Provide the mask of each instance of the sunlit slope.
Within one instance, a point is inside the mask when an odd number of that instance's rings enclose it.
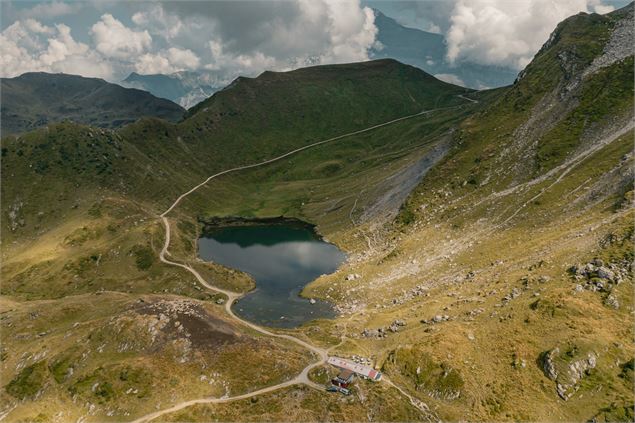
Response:
[[[33,232],[37,216],[60,215],[76,203],[90,202],[95,195],[129,196],[159,209],[168,205],[177,195],[214,172],[263,160],[310,143],[424,110],[470,104],[457,96],[463,89],[437,80],[417,69],[391,60],[382,60],[357,64],[315,67],[286,73],[266,73],[255,79],[240,79],[190,112],[190,117],[177,125],[156,119],[143,119],[118,131],[95,129],[71,123],[59,124],[18,137],[5,137],[2,142],[3,165],[2,197],[5,210],[2,218],[9,237]],[[39,231],[46,230],[46,225],[40,225]],[[334,152],[340,145],[333,144]]]
[[[387,375],[425,403],[434,405],[445,420],[477,420],[586,421],[596,416],[601,421],[632,421],[634,399],[632,390],[633,346],[622,340],[632,338],[633,240],[633,5],[605,16],[582,14],[564,20],[511,89],[475,95],[490,102],[458,126],[453,150],[425,176],[399,213],[394,229],[377,238],[377,230],[361,230],[375,250],[363,247],[338,274],[318,280],[304,294],[335,299],[344,313],[351,339],[345,349],[360,354],[374,354]],[[408,325],[390,330],[395,321],[405,321]],[[348,274],[358,274],[361,278],[346,280]]]

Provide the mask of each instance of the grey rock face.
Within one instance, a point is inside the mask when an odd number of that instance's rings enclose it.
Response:
[[[602,266],[598,268],[596,272],[598,277],[606,280],[613,281],[615,277],[615,274],[609,269],[603,266]]]
[[[604,301],[604,304],[615,309],[619,309],[620,305],[618,300],[617,299],[613,294],[609,294]]]
[[[560,352],[559,348],[555,348],[555,349],[548,351],[545,355],[543,359],[543,369],[547,377],[555,381],[558,375],[558,373],[555,367],[554,359]]]
[[[632,7],[625,17],[618,22],[612,32],[611,37],[605,46],[602,55],[595,58],[589,67],[584,71],[584,76],[592,74],[605,67],[609,66],[626,58],[634,54],[635,50],[635,44],[632,42],[635,36],[634,27],[634,15],[633,17]]]
[[[556,387],[558,395],[565,401],[569,399],[579,388],[578,383],[588,372],[591,369],[595,368],[597,363],[597,357],[592,351],[584,358],[570,363],[567,370],[567,378],[558,378]]]
[[[557,347],[543,354],[542,367],[545,374],[548,378],[556,382],[556,391],[559,397],[565,401],[572,397],[575,392],[579,389],[579,381],[587,375],[591,369],[595,368],[597,364],[597,356],[595,352],[590,352],[583,356],[575,360],[568,362],[566,356],[564,359],[560,357],[560,349]]]

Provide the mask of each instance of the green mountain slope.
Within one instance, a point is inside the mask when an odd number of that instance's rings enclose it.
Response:
[[[117,85],[108,83],[101,79],[62,74],[39,73],[26,73],[16,78],[5,78],[1,79],[2,99],[2,135],[24,132],[59,121],[67,120],[99,127],[110,128],[119,127],[145,116],[153,116],[173,121],[180,120],[184,110],[179,106],[170,101],[157,98],[146,92],[134,89],[127,89]]]
[[[30,419],[41,404],[64,404],[75,394],[103,410],[115,406],[136,416],[159,403],[201,394],[204,387],[197,369],[208,350],[194,344],[195,358],[187,358],[185,370],[180,364],[180,351],[143,337],[144,325],[162,310],[140,316],[134,302],[140,299],[164,308],[177,303],[197,308],[200,300],[212,316],[223,314],[215,296],[202,290],[183,271],[164,265],[155,258],[164,237],[156,217],[177,196],[217,170],[266,158],[324,136],[338,135],[437,106],[450,108],[315,149],[259,172],[232,175],[220,184],[212,184],[178,210],[170,250],[174,257],[190,262],[218,285],[237,290],[251,289],[254,285],[245,274],[192,260],[199,227],[195,217],[212,213],[240,213],[247,215],[288,214],[316,221],[341,200],[338,213],[328,213],[334,227],[341,227],[355,199],[350,194],[370,185],[383,184],[386,176],[411,169],[406,175],[418,180],[427,169],[419,163],[432,151],[435,158],[444,154],[448,130],[469,111],[473,104],[456,96],[466,90],[435,80],[421,71],[389,60],[366,64],[306,69],[306,84],[300,71],[284,74],[266,74],[253,80],[243,81],[216,95],[184,121],[175,125],[158,119],[143,119],[116,131],[63,122],[16,137],[3,137],[2,150],[3,309],[10,310],[12,323],[21,327],[33,306],[45,315],[55,334],[41,338],[48,345],[50,360],[20,359],[41,344],[29,338],[11,340],[3,353],[7,383],[2,395],[9,403],[19,404],[15,414]],[[213,371],[223,373],[223,378],[264,386],[296,370],[273,371],[251,354],[256,344],[236,327],[241,342],[218,346]],[[285,358],[292,367],[306,359],[284,343],[269,341],[257,347],[277,360]],[[109,300],[84,314],[55,314],[53,309],[72,310],[96,293]],[[138,385],[158,377],[167,380],[166,372],[180,373],[179,378],[169,378],[171,389],[141,389]],[[97,334],[86,340],[84,331],[65,338],[61,331],[70,319]],[[129,329],[118,335],[96,329],[110,316]],[[107,353],[86,361],[78,358],[105,343]],[[165,332],[168,342],[185,343],[186,332]],[[357,202],[360,206],[383,194],[378,190]],[[245,357],[242,365],[229,366],[231,356]],[[71,406],[70,415],[80,417],[84,406]],[[126,400],[130,388],[139,390],[141,397]],[[243,392],[246,386],[230,383],[231,392]],[[134,352],[121,347],[137,337]],[[216,324],[201,314],[202,328]],[[47,392],[41,400],[33,401],[33,392]],[[96,382],[108,388],[89,390]],[[343,94],[352,98],[341,105]],[[389,206],[394,213],[399,203]],[[354,119],[353,108],[361,115]]]
[[[632,334],[633,232],[633,9],[633,5],[607,15],[580,14],[563,21],[512,88],[477,94],[484,107],[466,119],[456,131],[454,148],[423,179],[403,207],[394,227],[375,246],[376,254],[342,269],[340,274],[320,279],[305,291],[307,296],[328,295],[362,321],[350,328],[361,351],[374,351],[390,379],[407,387],[409,393],[437,409],[445,420],[543,421],[586,421],[594,417],[630,421],[634,400],[629,372],[634,349],[622,339]],[[389,327],[396,319],[407,322],[406,328],[378,337],[376,329]],[[345,274],[362,274],[359,282],[344,281]]]
[[[181,127],[184,141],[192,144],[196,151],[210,150],[215,161],[230,157],[241,162],[252,162],[320,140],[426,110],[466,104],[457,95],[469,90],[439,81],[421,70],[392,60],[378,60],[369,62],[341,65],[311,67],[283,73],[266,72],[256,78],[239,78],[227,87],[188,111],[188,117]]]
[[[632,421],[632,345],[623,340],[632,338],[633,151],[633,9],[633,5],[605,16],[580,14],[564,21],[512,87],[469,93],[393,61],[310,68],[287,73],[266,73],[255,79],[241,79],[188,112],[187,118],[176,124],[146,118],[115,131],[65,123],[2,141],[2,326],[12,336],[2,343],[3,402],[12,405],[8,420],[45,420],[61,409],[72,419],[127,420],[194,398],[239,394],[292,378],[309,360],[304,350],[234,325],[217,302],[224,298],[206,290],[190,274],[157,260],[165,236],[158,215],[179,195],[217,171],[263,160],[309,143],[425,110],[435,111],[310,149],[266,166],[224,175],[201,188],[171,213],[170,259],[192,265],[213,285],[240,291],[254,288],[247,275],[197,260],[196,241],[203,219],[212,216],[290,216],[316,223],[320,232],[347,252],[349,259],[336,273],[318,278],[303,294],[333,301],[342,315],[289,331],[340,356],[367,355],[401,391],[389,385],[357,381],[354,395],[345,398],[317,390],[292,387],[228,404],[201,404],[162,416],[166,421],[253,420],[386,420],[585,421],[594,417]],[[332,369],[319,367],[309,377],[326,382]],[[207,333],[216,343],[202,343],[195,333]]]
[[[54,207],[56,216],[61,216],[67,203],[47,200],[57,197],[60,190],[66,192],[84,190],[109,192],[115,195],[130,196],[158,208],[166,207],[178,194],[216,171],[263,160],[312,142],[429,109],[470,104],[456,95],[466,90],[437,80],[417,69],[390,60],[358,64],[320,67],[280,74],[266,73],[254,80],[241,80],[190,111],[190,116],[182,122],[174,124],[155,119],[142,119],[117,131],[93,129],[70,123],[55,125],[46,130],[35,131],[18,138],[8,137],[3,140],[3,173],[12,177],[3,180],[3,198],[6,204],[16,208],[19,203],[22,217],[7,221],[7,211],[3,216],[4,227],[10,229],[9,238],[22,232],[32,233],[36,214],[47,211],[42,208]],[[72,196],[67,198],[70,203],[87,200],[82,196],[77,200]],[[461,113],[462,107],[448,109],[448,113]],[[43,184],[60,187],[46,190]],[[17,181],[35,181],[27,185]],[[387,150],[399,147],[397,142]]]

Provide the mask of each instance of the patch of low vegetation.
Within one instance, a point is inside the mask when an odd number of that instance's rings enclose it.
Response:
[[[148,270],[156,260],[156,253],[149,246],[145,245],[136,245],[132,248],[132,252],[135,257],[135,264],[139,270]]]
[[[603,408],[589,421],[600,423],[623,423],[635,421],[635,404],[623,405],[614,404]]]
[[[31,365],[27,366],[18,373],[15,378],[10,381],[6,387],[6,391],[13,396],[21,400],[28,399],[34,399],[43,388],[48,378],[48,373],[46,361],[40,361]]]
[[[390,374],[394,373],[398,373],[411,383],[416,391],[421,391],[434,398],[446,400],[452,400],[460,397],[464,382],[462,377],[458,370],[454,368],[449,364],[435,360],[430,354],[419,348],[415,347],[406,348],[406,346],[395,350],[389,354],[383,366],[383,370]]]

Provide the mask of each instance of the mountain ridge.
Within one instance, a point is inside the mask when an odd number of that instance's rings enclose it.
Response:
[[[119,127],[145,116],[151,115],[177,121],[182,117],[184,109],[168,100],[157,98],[143,90],[124,88],[116,84],[109,83],[100,78],[89,78],[61,73],[30,72],[14,78],[2,78],[2,125],[3,135],[22,132],[66,119],[107,128]]]
[[[450,421],[633,421],[633,346],[631,342],[633,301],[633,45],[621,31],[634,27],[631,9],[603,16],[583,14],[565,20],[513,86],[475,92],[438,81],[420,70],[390,61],[319,68],[240,79],[204,102],[177,124],[149,117],[113,131],[65,122],[2,140],[2,325],[9,335],[3,346],[4,402],[12,406],[8,420],[45,420],[59,407],[73,421],[89,413],[96,420],[127,420],[158,414],[165,421],[323,420]],[[345,251],[349,258],[335,273],[319,277],[304,289],[303,296],[334,302],[339,314],[334,320],[320,320],[285,332],[342,357],[368,356],[390,383],[358,381],[347,400],[313,388],[285,385],[314,359],[281,339],[255,336],[227,319],[227,300],[188,273],[159,261],[166,237],[157,215],[213,174],[270,159],[329,138],[424,110],[428,113],[311,148],[275,162],[222,175],[199,188],[170,211],[169,260],[193,268],[210,285],[237,292],[254,289],[250,276],[198,259],[197,242],[205,218],[224,216],[258,217],[289,216],[315,224],[322,235]],[[336,373],[328,366],[318,366],[307,375],[312,383],[326,384]],[[199,398],[242,397],[231,403],[189,405]],[[220,327],[228,340],[201,346],[194,333],[216,341]],[[281,388],[252,398],[249,393],[265,387]]]

